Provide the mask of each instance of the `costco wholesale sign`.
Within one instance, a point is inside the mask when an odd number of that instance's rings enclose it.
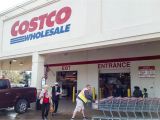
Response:
[[[54,36],[55,35],[64,33],[69,32],[71,28],[71,24],[64,24],[70,19],[72,12],[72,11],[71,7],[67,6],[64,7],[58,10],[53,10],[52,12],[43,14],[39,16],[36,16],[32,18],[29,20],[24,20],[22,21],[18,20],[12,25],[11,30],[11,36],[14,37],[10,39],[10,44],[14,44],[22,42],[25,42],[33,40],[50,36]],[[43,31],[44,27],[46,27],[49,29],[44,30]],[[58,25],[58,27],[55,27],[55,25]],[[35,31],[39,30],[38,31],[38,32]]]
[[[65,48],[71,46],[79,45],[83,41],[79,38],[84,36],[86,32],[86,15],[87,5],[85,0],[76,1],[70,0],[61,0],[63,1],[53,2],[55,3],[46,4],[43,6],[37,6],[37,8],[31,11],[29,11],[17,10],[18,15],[12,16],[13,15],[8,15],[3,22],[3,31],[2,50],[3,54],[8,56],[18,54],[29,53],[37,51],[41,51],[54,50]],[[29,10],[29,8],[25,9]],[[79,42],[76,40],[80,40]]]

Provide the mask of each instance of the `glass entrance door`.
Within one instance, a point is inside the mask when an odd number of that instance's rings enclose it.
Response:
[[[103,98],[110,97],[108,96],[119,97],[127,97],[127,89],[130,88],[130,73],[99,73],[99,92],[100,96],[99,94],[100,99]]]
[[[57,74],[57,82],[59,82],[62,87],[62,91],[63,93],[62,97],[68,98],[71,99],[72,97],[72,91],[74,86],[76,91],[77,87],[77,71],[58,71]]]

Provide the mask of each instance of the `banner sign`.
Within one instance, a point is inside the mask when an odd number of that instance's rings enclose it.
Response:
[[[155,66],[140,66],[138,67],[139,73],[139,77],[142,78],[154,78],[155,76]]]

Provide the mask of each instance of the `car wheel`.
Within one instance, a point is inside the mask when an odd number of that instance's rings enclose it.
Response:
[[[28,104],[27,100],[23,99],[22,99],[18,100],[18,101],[15,106],[14,108],[16,110],[14,111],[21,114],[26,112],[28,108]]]

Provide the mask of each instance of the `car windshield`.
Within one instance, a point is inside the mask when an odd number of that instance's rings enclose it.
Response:
[[[6,80],[0,80],[0,89],[4,89],[8,88],[8,85]]]

